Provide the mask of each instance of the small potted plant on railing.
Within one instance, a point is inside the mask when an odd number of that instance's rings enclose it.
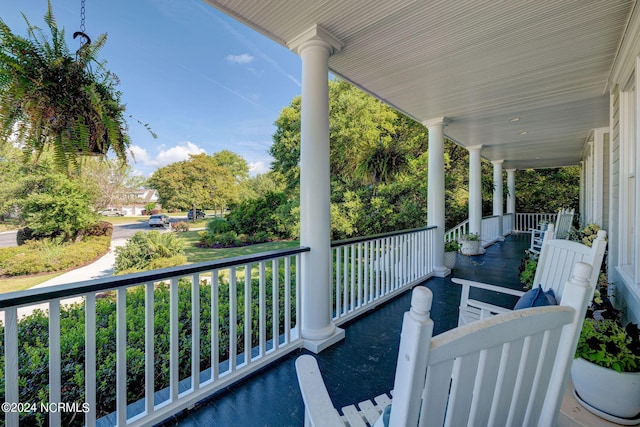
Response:
[[[460,244],[455,241],[445,241],[444,246],[444,266],[452,270],[455,266],[457,253],[460,248]]]
[[[461,245],[460,251],[464,255],[478,255],[480,252],[480,239],[478,233],[469,233],[460,236],[459,241]]]
[[[600,297],[600,292],[596,291],[593,303],[588,310],[582,329],[571,371],[571,375],[575,388],[578,402],[591,412],[613,422],[629,425],[629,421],[640,424],[640,331],[635,324],[622,325],[620,312],[612,306],[608,299]]]

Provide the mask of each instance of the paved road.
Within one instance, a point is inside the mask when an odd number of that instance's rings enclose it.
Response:
[[[143,231],[158,230],[158,228],[150,228],[145,220],[144,222],[137,222],[125,224],[114,225],[114,229],[112,237],[112,240],[125,239],[129,238],[138,231]],[[9,247],[17,245],[16,238],[17,231],[1,232],[0,235],[0,247]],[[171,222],[174,222],[182,220],[186,221],[186,217],[181,218],[177,217],[171,217]]]

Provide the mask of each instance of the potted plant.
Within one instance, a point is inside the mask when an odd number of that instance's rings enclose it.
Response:
[[[459,241],[461,245],[460,250],[462,254],[467,255],[478,255],[480,252],[480,241],[478,233],[469,233],[460,236]]]
[[[620,311],[614,308],[608,299],[599,297],[601,292],[597,291],[594,301],[587,311],[571,370],[571,376],[575,387],[577,400],[588,410],[608,420],[622,424],[640,423],[640,331],[636,324],[622,324]]]
[[[452,270],[455,266],[457,254],[460,248],[460,244],[455,241],[445,241],[444,246],[444,266]]]
[[[50,33],[48,37],[38,28],[25,19],[28,28],[26,38],[15,33],[0,19],[0,119],[0,141],[11,141],[14,136],[22,145],[25,156],[38,158],[45,149],[52,148],[56,164],[65,171],[78,166],[79,155],[104,155],[111,150],[121,162],[126,163],[130,142],[124,106],[121,101],[121,94],[116,88],[120,81],[96,58],[106,41],[106,34],[99,36],[92,43],[84,33],[78,32],[87,41],[75,52],[71,52],[66,43],[64,29],[58,29],[50,3],[44,19]]]

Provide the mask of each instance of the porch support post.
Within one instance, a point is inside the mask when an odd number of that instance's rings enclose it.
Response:
[[[434,273],[437,277],[444,277],[450,274],[451,270],[444,266],[445,200],[444,157],[444,141],[443,130],[447,123],[446,118],[442,117],[422,122],[428,129],[428,204],[427,208],[428,212],[427,221],[429,226],[436,226],[433,251]]]
[[[516,169],[506,169],[507,175],[507,184],[508,188],[507,203],[507,213],[510,214],[516,214],[515,182],[515,175]],[[515,217],[514,219],[514,225],[515,223]]]
[[[481,154],[482,145],[478,145],[467,147],[469,154],[469,233],[477,233],[481,239],[482,209],[481,159],[480,152]]]
[[[516,211],[515,184],[515,175],[516,169],[506,169],[507,175],[507,185],[508,189],[507,202],[507,214],[513,214],[512,223],[512,230],[507,231],[512,232],[516,228],[516,217],[515,219]]]
[[[332,260],[330,242],[330,185],[329,140],[328,61],[331,54],[343,46],[340,42],[319,26],[315,26],[289,43],[289,47],[302,58],[301,151],[300,160],[300,245],[310,247],[311,251],[302,257],[301,268],[301,332],[305,348],[316,353],[321,351],[344,337],[344,331],[336,327],[332,321],[330,292]]]
[[[589,222],[593,222],[605,228],[604,219],[604,199],[605,195],[604,190],[605,175],[604,174],[604,156],[605,134],[609,132],[608,128],[599,128],[594,131],[593,151],[592,155],[593,161],[593,206],[592,217]]]
[[[493,196],[493,216],[499,216],[498,235],[498,240],[504,240],[503,221],[504,208],[503,207],[504,202],[503,189],[503,164],[504,160],[492,161],[493,167],[493,181],[494,185]]]

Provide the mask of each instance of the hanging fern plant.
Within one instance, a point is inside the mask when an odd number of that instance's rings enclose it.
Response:
[[[64,29],[58,28],[49,2],[44,20],[50,32],[50,38],[39,28],[30,24],[23,13],[27,28],[27,38],[17,35],[0,19],[0,141],[5,143],[15,137],[22,145],[26,159],[37,158],[48,146],[52,148],[57,165],[67,171],[78,166],[79,155],[105,155],[110,149],[122,163],[126,163],[130,142],[127,123],[124,115],[125,107],[120,102],[121,94],[116,88],[119,82],[116,76],[106,69],[103,62],[98,61],[97,56],[107,40],[105,33],[91,43],[86,43],[76,52],[72,53],[66,45]]]

